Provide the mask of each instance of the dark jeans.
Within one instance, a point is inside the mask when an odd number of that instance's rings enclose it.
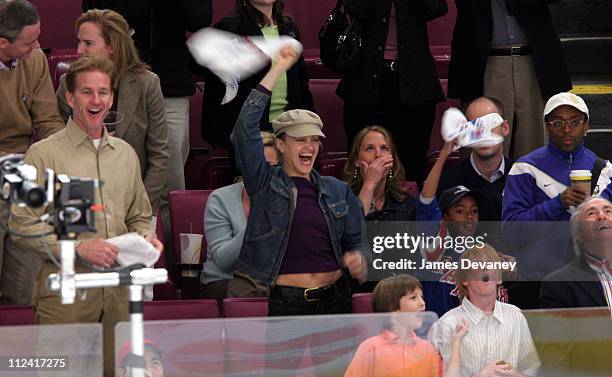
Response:
[[[275,335],[275,331],[267,334],[267,358],[264,376],[285,377],[293,376],[304,356],[304,352],[299,352],[300,349],[304,351],[309,348],[316,376],[329,375],[327,371],[321,370],[320,366],[325,364],[329,369],[330,356],[320,351],[329,340],[325,332],[317,334],[314,327],[309,334],[301,334],[292,340],[290,350],[281,350],[274,346],[279,342]],[[269,308],[269,316],[278,316],[314,315],[329,314],[343,314],[352,312],[352,305],[350,293],[343,278],[336,283],[334,291],[319,300],[308,302],[303,298],[283,296],[278,289],[274,289],[271,293]],[[345,357],[337,357],[332,364],[338,365],[337,369],[342,374],[350,360],[350,354]],[[285,354],[280,362],[272,353],[292,351],[289,355]],[[304,319],[289,319],[289,321],[299,321],[303,326]],[[297,322],[296,327],[301,325]]]
[[[347,139],[347,144],[349,152],[356,134],[365,126],[374,125],[381,125],[390,131],[397,147],[399,157],[406,171],[406,179],[416,181],[420,188],[426,176],[426,161],[432,129],[436,113],[436,104],[429,104],[421,106],[408,107],[401,104],[399,92],[399,78],[397,72],[383,71],[379,100],[375,107],[369,108],[363,108],[347,102],[344,103],[344,126]]]

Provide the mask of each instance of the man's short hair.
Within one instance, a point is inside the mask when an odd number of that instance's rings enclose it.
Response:
[[[473,104],[484,100],[490,102],[495,107],[497,112],[500,116],[504,117],[504,106],[502,102],[497,99],[493,97],[487,96],[483,96],[476,98],[468,103],[469,104],[465,107],[465,111],[466,113],[468,108]]]
[[[113,81],[114,69],[112,61],[106,58],[102,58],[84,55],[70,65],[70,67],[66,74],[66,83],[68,92],[74,94],[76,87],[76,78],[78,74],[86,72],[93,72],[98,71],[107,74],[112,83]]]
[[[24,27],[36,24],[40,20],[35,6],[25,0],[14,0],[10,1],[6,0],[0,0],[0,38],[5,38],[12,44],[20,35]]]
[[[403,296],[417,289],[422,289],[422,285],[418,279],[411,275],[405,274],[401,274],[388,277],[380,281],[373,290],[372,303],[373,309],[375,313],[392,312],[400,309],[400,301]]]

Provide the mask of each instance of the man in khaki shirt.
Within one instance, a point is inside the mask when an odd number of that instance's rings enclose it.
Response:
[[[162,251],[164,247],[156,238],[151,225],[151,209],[140,174],[139,162],[133,149],[121,139],[109,136],[103,124],[103,119],[112,105],[113,95],[111,86],[112,64],[109,60],[85,56],[73,63],[66,76],[68,91],[66,96],[74,115],[68,122],[65,129],[33,145],[26,154],[25,161],[38,169],[38,184],[44,184],[40,172],[49,167],[57,174],[97,179],[102,183],[96,190],[96,204],[103,205],[103,210],[95,212],[96,233],[84,233],[79,235],[76,247],[77,258],[98,266],[107,267],[116,265],[117,248],[105,240],[129,232],[137,232],[149,240],[157,250]],[[58,294],[49,291],[45,286],[47,276],[58,271],[58,267],[45,258],[42,240],[12,236],[10,241],[21,249],[40,254],[43,259],[33,290],[33,301],[36,311],[36,321],[41,324],[51,324],[81,322],[102,322],[104,334],[104,348],[105,376],[113,376],[113,340],[114,326],[117,322],[129,319],[127,287],[89,289],[84,300],[77,299],[73,305],[62,305]],[[51,230],[50,226],[39,221],[46,209],[21,208],[13,205],[9,225],[12,230],[24,233],[36,233]],[[59,255],[59,246],[55,237],[46,237],[50,250]],[[76,272],[86,272],[85,268],[77,263]]]
[[[31,143],[34,135],[41,139],[47,137],[64,128],[64,123],[58,113],[58,107],[49,73],[47,60],[38,43],[41,27],[39,17],[34,6],[25,0],[0,0],[0,156],[11,153],[25,153]],[[29,255],[21,253],[15,254],[4,250],[5,231],[0,231],[0,275],[2,279],[0,287],[0,304],[26,304],[30,302],[30,295],[22,294],[22,290],[15,281],[19,269],[33,263]],[[2,202],[0,206],[0,222],[5,224],[8,220],[9,206]]]

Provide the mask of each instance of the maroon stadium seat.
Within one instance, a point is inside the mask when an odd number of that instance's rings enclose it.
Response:
[[[201,299],[199,300],[189,300],[179,301],[175,300],[167,301],[150,301],[144,303],[144,321],[159,320],[176,320],[219,318],[219,310],[216,299]]]
[[[409,194],[415,198],[417,198],[419,195],[419,189],[417,183],[413,181],[404,181],[403,183]]]
[[[18,305],[16,306],[0,306],[0,326],[34,325],[35,323],[35,311],[31,305]]]
[[[185,166],[185,172],[186,188],[189,190],[211,190],[232,184],[234,181],[234,171],[231,165],[228,155],[201,155],[192,149]],[[215,153],[219,152],[216,149]]]
[[[79,58],[79,56],[74,48],[65,50],[56,51],[48,57],[49,70],[53,85],[56,91],[59,85],[59,80],[62,74],[63,74],[69,69],[70,63]]]
[[[450,47],[456,16],[456,7],[454,1],[448,1],[448,13],[443,17],[435,20],[428,23],[428,29],[430,50],[434,58],[439,78],[444,79],[448,78],[448,68],[450,61]]]
[[[372,302],[372,293],[357,293],[352,295],[352,299],[353,313],[373,313]]]
[[[343,179],[343,170],[348,158],[343,156],[341,157],[337,157],[321,159],[317,170],[321,175],[326,176],[332,176],[337,178],[341,180]]]
[[[203,101],[204,83],[199,81],[196,85],[196,93],[190,97],[189,133],[189,139],[190,149],[199,149],[204,148],[208,149],[209,145],[201,138],[201,127],[202,109]]]
[[[347,152],[346,138],[343,125],[343,100],[336,95],[335,91],[339,81],[338,79],[314,79],[310,81],[310,89],[314,98],[315,108],[322,120],[324,125],[323,130],[326,136],[324,143],[322,152]]]
[[[264,317],[268,315],[268,310],[269,298],[225,298],[223,301],[223,315],[227,318],[250,317]]]
[[[41,48],[54,50],[72,48],[76,45],[76,36],[74,22],[82,13],[81,1],[71,0],[30,0],[37,7],[41,23],[41,33],[39,40]]]
[[[169,193],[169,206],[171,229],[173,240],[173,245],[180,245],[179,233],[189,233],[204,234],[204,213],[207,200],[212,190],[177,190]],[[200,259],[201,264],[206,260],[206,240],[204,236],[202,243],[202,251]],[[176,262],[180,264],[180,252],[176,253]],[[176,247],[177,251],[180,248]]]

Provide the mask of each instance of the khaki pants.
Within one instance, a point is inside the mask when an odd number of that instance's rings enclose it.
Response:
[[[40,324],[61,324],[91,322],[101,322],[103,327],[103,341],[104,377],[115,377],[114,360],[114,327],[119,321],[129,321],[129,293],[127,287],[113,288],[98,288],[86,290],[86,298],[82,301],[78,291],[75,303],[70,305],[63,305],[58,293],[51,292],[46,288],[45,283],[48,275],[57,272],[58,268],[47,261],[40,267],[32,300],[36,310],[36,322]],[[77,266],[76,273],[87,271]]]
[[[161,197],[160,208],[163,220],[165,248],[166,254],[173,250],[172,239],[172,234],[170,229],[170,225],[168,203],[168,192],[176,190],[185,190],[185,185],[184,168],[189,152],[189,97],[179,97],[175,98],[165,97],[164,99],[166,107],[168,134],[168,146],[170,154],[170,158],[168,164],[166,185]],[[173,249],[180,253],[178,245]]]
[[[545,129],[543,117],[543,111],[545,102],[537,78],[531,55],[525,56],[492,56],[488,58],[484,80],[484,95],[495,98],[503,103],[505,112],[504,117],[510,123],[510,135],[504,140],[504,155],[516,159],[542,146],[546,143]]]

